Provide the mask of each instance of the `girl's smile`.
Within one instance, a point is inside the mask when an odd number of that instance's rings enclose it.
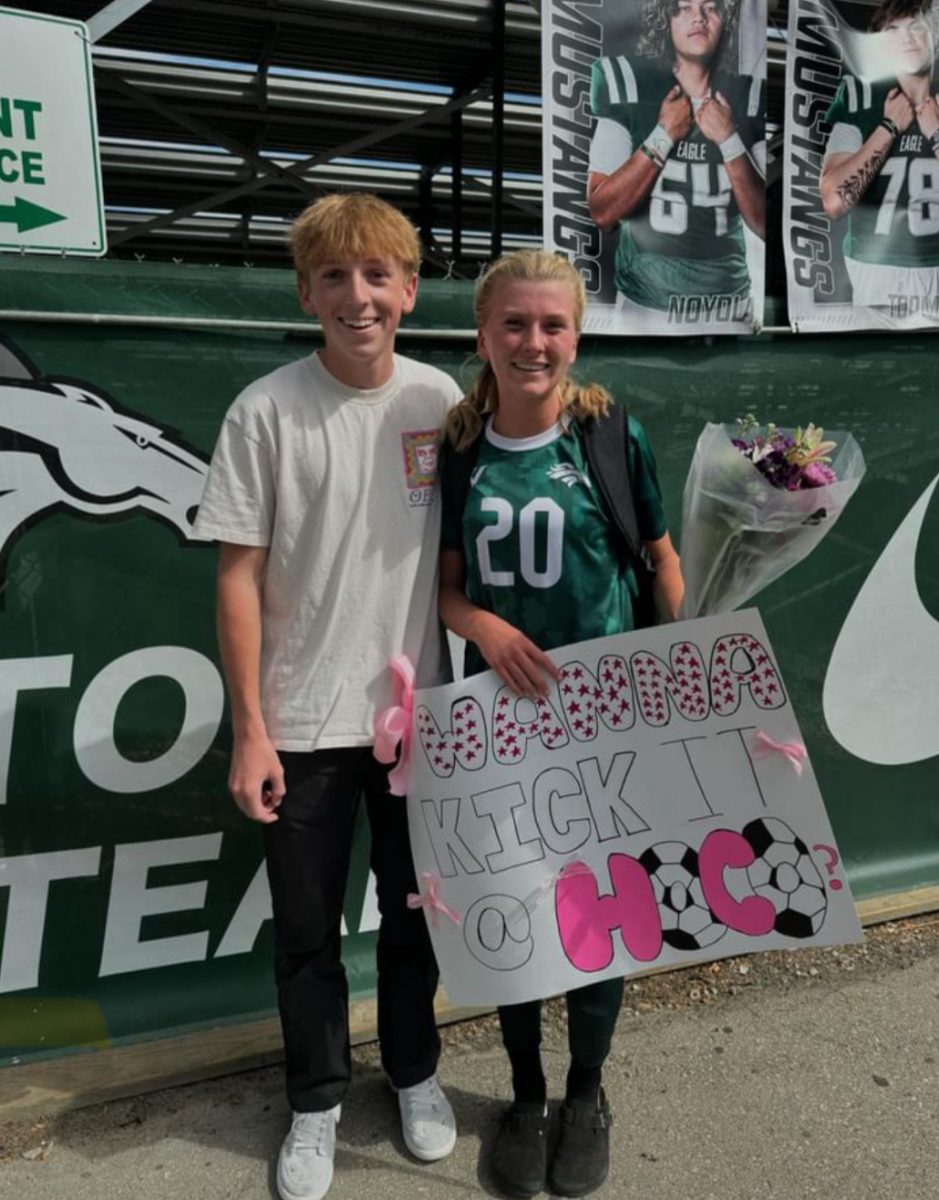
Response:
[[[494,291],[478,334],[478,353],[492,368],[498,388],[499,404],[497,423],[499,431],[509,436],[524,436],[548,427],[557,420],[560,410],[559,388],[576,358],[578,336],[575,321],[573,296],[569,284],[560,281],[534,282],[513,279],[499,283]],[[508,429],[520,424],[525,427],[517,435]]]

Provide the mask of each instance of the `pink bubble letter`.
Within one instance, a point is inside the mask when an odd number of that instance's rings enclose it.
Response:
[[[654,891],[648,874],[638,861],[625,854],[612,854],[607,861],[613,891],[611,895],[600,896],[596,876],[584,864],[572,864],[572,869],[558,880],[555,894],[556,912],[561,943],[567,957],[578,970],[592,972],[604,969],[614,959],[613,932],[620,930],[627,950],[634,959],[645,962],[654,960],[662,949],[662,932]]]
[[[698,862],[702,891],[711,910],[717,919],[732,929],[750,936],[759,936],[773,931],[775,920],[775,908],[769,899],[751,894],[739,902],[729,893],[724,882],[724,869],[734,867],[747,867],[755,861],[755,853],[749,843],[739,832],[718,829],[708,834],[699,850]]]

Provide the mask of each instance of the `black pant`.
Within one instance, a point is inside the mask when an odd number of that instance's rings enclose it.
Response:
[[[621,977],[596,982],[570,991],[566,994],[568,1023],[568,1039],[572,1065],[577,1068],[599,1071],[608,1056],[623,996],[624,982]],[[519,1083],[530,1082],[532,1073],[540,1074],[541,1014],[541,1000],[498,1007],[503,1042],[513,1069],[513,1079],[517,1091]]]
[[[293,1111],[323,1111],[341,1102],[351,1075],[348,1020],[348,986],[340,955],[340,927],[356,813],[360,798],[364,796],[371,829],[371,866],[376,878],[380,925],[377,943],[378,1029],[383,1067],[396,1088],[412,1086],[435,1073],[440,1046],[432,1004],[439,976],[422,911],[407,909],[406,894],[417,891],[408,837],[405,800],[387,792],[387,768],[375,762],[370,748],[347,748],[303,753],[281,752],[287,791],[279,809],[279,820],[264,827],[265,850],[272,900],[275,936],[275,972],[285,1049],[288,1098]]]

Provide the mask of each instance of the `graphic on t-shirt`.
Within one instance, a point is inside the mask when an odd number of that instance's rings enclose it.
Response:
[[[405,480],[408,491],[408,502],[411,507],[419,507],[428,505],[432,502],[436,482],[439,440],[439,432],[436,428],[431,430],[404,431],[401,436],[404,459]]]
[[[206,476],[207,462],[183,442],[177,432],[121,407],[88,382],[43,376],[9,342],[0,349],[0,579],[14,539],[37,521],[61,509],[102,521],[124,513],[143,512],[172,526],[183,541],[197,542],[192,529]]]

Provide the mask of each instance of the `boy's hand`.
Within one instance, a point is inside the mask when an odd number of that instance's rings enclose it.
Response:
[[[677,84],[671,88],[662,101],[658,115],[658,122],[675,142],[687,136],[691,128],[693,117],[693,111],[690,99],[682,90],[681,86]]]
[[[916,116],[922,135],[928,139],[939,129],[939,97],[930,95],[926,100],[916,107]]]
[[[239,809],[248,817],[262,823],[271,823],[278,820],[277,810],[285,793],[283,769],[276,751],[267,736],[236,739],[232,755],[229,777],[229,790]]]
[[[726,141],[736,132],[732,111],[728,102],[721,92],[716,91],[713,96],[705,100],[695,115],[695,122],[705,138],[716,144]]]
[[[561,672],[551,659],[517,628],[491,613],[480,612],[472,638],[486,661],[497,673],[501,679],[519,695],[533,700],[547,696],[550,679],[558,680]]]
[[[915,112],[912,104],[903,91],[898,87],[894,87],[889,91],[884,104],[884,116],[894,122],[901,133],[907,130],[914,120]]]

